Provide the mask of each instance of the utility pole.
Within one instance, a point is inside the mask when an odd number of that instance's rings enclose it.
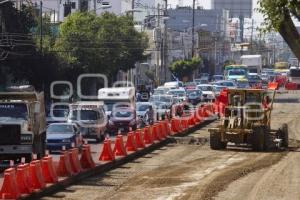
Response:
[[[41,52],[43,52],[43,20],[42,11],[43,3],[44,2],[40,1],[40,44]]]
[[[161,51],[160,53],[161,49],[161,37],[160,20],[160,4],[158,4],[157,9],[157,30],[159,30],[157,35],[158,37],[158,33],[159,35],[160,33],[159,38],[155,38],[157,39],[157,64],[155,70],[155,74],[157,82],[156,84],[159,84],[160,82],[159,74],[160,68],[160,57]]]
[[[165,18],[164,21],[164,36],[163,43],[164,41],[163,46],[163,62],[164,76],[164,80],[166,83],[167,77],[167,71],[168,55],[168,40],[167,36],[168,36],[167,24]],[[168,0],[165,0],[164,17],[168,16],[167,15]]]
[[[195,1],[197,0],[193,0],[192,16],[192,57],[196,56],[194,54],[194,41],[195,27]]]
[[[96,9],[97,11],[96,1],[98,0],[93,0],[94,11],[95,15],[97,14]]]

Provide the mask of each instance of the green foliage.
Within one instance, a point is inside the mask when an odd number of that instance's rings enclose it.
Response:
[[[134,67],[135,63],[143,58],[143,53],[147,46],[147,39],[145,35],[136,31],[134,28],[131,18],[126,16],[116,16],[115,14],[105,13],[98,17],[95,14],[87,12],[77,12],[67,17],[60,27],[60,34],[58,39],[56,40],[55,49],[60,57],[64,59],[73,69],[80,68],[85,72],[92,73],[101,73],[114,76],[119,69],[125,71]]]
[[[258,11],[262,13],[264,18],[264,22],[265,28],[264,30],[268,31],[273,30],[279,31],[279,29],[281,25],[283,22],[284,24],[286,11],[287,11],[294,17],[300,21],[300,4],[299,0],[259,0],[259,6]]]
[[[264,33],[275,30],[275,31],[279,32],[284,39],[287,43],[297,58],[300,59],[300,35],[295,26],[295,24],[292,18],[294,17],[296,20],[300,21],[300,4],[299,0],[259,0],[259,7],[258,11],[262,13],[264,17],[264,28],[260,30]]]
[[[197,69],[201,63],[201,59],[197,57],[195,57],[191,59],[181,60],[174,61],[170,66],[169,68],[171,72],[175,74],[175,75],[181,79],[186,76],[188,76],[192,75],[193,71]]]

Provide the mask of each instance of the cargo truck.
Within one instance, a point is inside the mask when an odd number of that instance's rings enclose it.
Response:
[[[46,146],[45,144],[46,134],[46,122],[44,100],[44,92],[37,93],[32,87],[11,87],[8,91],[0,93],[0,161],[6,161],[13,160],[18,163],[23,158],[25,158],[26,162],[31,160],[33,154],[37,154],[37,158],[41,158],[44,154]]]

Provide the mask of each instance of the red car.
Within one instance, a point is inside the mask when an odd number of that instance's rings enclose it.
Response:
[[[131,127],[132,130],[136,130],[138,121],[136,116],[136,112],[134,109],[127,107],[117,107],[112,111],[110,117],[109,115],[109,120],[107,126],[107,131],[110,133],[114,134],[118,133],[118,131],[124,132],[128,132]]]

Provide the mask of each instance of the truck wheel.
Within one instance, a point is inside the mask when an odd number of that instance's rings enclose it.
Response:
[[[252,147],[254,151],[263,151],[264,149],[264,133],[265,135],[264,130],[264,128],[259,126],[260,127],[255,127],[253,131],[252,140]]]
[[[282,139],[282,146],[286,148],[288,148],[289,142],[288,130],[288,126],[285,122],[285,124],[283,124],[280,130],[281,130],[280,132],[281,136],[280,134],[280,139]]]
[[[221,135],[219,133],[215,132],[210,132],[210,145],[211,149],[215,150],[219,150],[224,149],[226,148],[227,144],[226,142],[222,142],[221,139]]]

